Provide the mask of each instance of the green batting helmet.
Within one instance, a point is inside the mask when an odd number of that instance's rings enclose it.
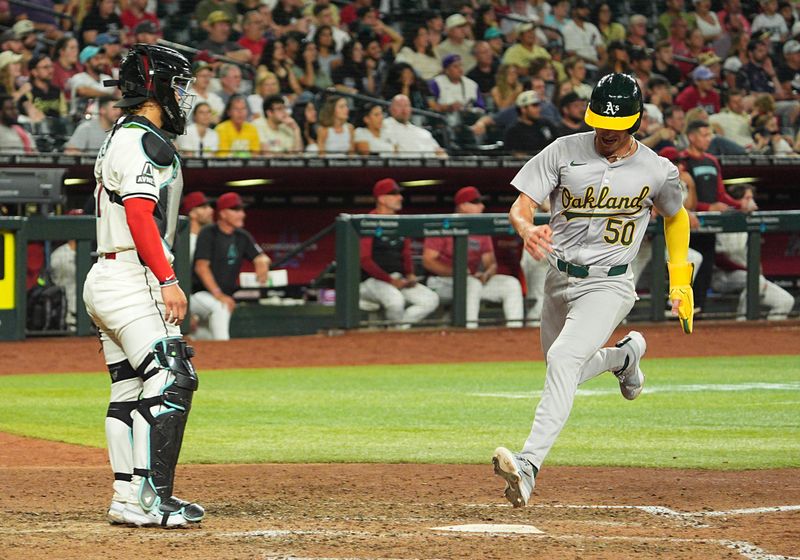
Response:
[[[640,125],[643,109],[642,95],[638,84],[634,78],[628,75],[619,73],[614,73],[603,76],[594,88],[585,115],[585,121],[590,127],[614,130],[626,130],[632,134],[637,131]]]

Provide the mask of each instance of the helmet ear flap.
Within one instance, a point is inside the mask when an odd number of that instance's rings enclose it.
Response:
[[[632,135],[639,130],[641,123],[642,117],[642,113],[644,113],[640,111],[639,116],[633,125],[629,128],[627,132]]]

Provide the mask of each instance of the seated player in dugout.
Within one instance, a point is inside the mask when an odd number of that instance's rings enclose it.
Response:
[[[653,206],[664,218],[672,313],[678,317],[683,331],[689,335],[693,328],[692,266],[687,260],[690,227],[676,166],[632,137],[640,125],[643,111],[642,95],[636,80],[625,74],[615,73],[604,76],[594,88],[584,119],[595,130],[559,138],[527,162],[510,183],[520,192],[509,213],[510,221],[533,258],[550,263],[546,274],[540,333],[543,352],[546,357],[546,379],[530,433],[518,454],[499,446],[493,455],[494,472],[506,481],[505,498],[516,508],[529,503],[538,473],[570,414],[579,385],[609,370],[617,377],[623,397],[631,401],[639,396],[646,380],[639,364],[647,348],[643,334],[632,330],[613,347],[602,347],[633,307],[636,297],[631,264],[644,237]],[[549,199],[552,215],[548,225],[534,225],[535,211]]]
[[[193,336],[199,339],[226,340],[230,339],[230,320],[236,305],[233,295],[237,289],[240,270],[244,258],[253,262],[258,283],[266,285],[271,261],[249,232],[243,229],[245,218],[245,206],[240,196],[232,191],[220,196],[216,203],[216,222],[205,226],[198,235],[194,258],[193,273],[193,293],[190,301],[191,313],[197,318],[198,326]]]

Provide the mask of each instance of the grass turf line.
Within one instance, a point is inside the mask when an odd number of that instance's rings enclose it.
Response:
[[[543,362],[512,362],[421,365],[262,369],[200,372],[200,389],[196,395],[180,460],[187,463],[356,462],[486,463],[497,444],[518,450],[528,434],[544,376]],[[548,464],[734,469],[800,467],[800,362],[797,356],[655,359],[642,362],[648,380],[644,393],[634,402],[625,401],[618,392],[616,378],[606,373],[580,387],[590,394],[578,394],[570,419],[548,458]],[[0,431],[104,448],[103,427],[109,384],[106,374],[0,376]],[[725,390],[697,389],[698,383]],[[755,382],[762,388],[746,388]]]

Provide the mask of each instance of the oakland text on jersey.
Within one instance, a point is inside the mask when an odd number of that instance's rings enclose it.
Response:
[[[637,196],[609,196],[611,189],[608,185],[602,187],[595,199],[595,186],[588,186],[583,196],[578,197],[573,195],[568,189],[564,188],[562,192],[562,204],[564,208],[563,213],[567,220],[575,218],[609,217],[618,216],[633,216],[639,213],[644,207],[642,203],[650,192],[650,186],[644,185]],[[597,209],[619,210],[616,212],[597,213]]]

